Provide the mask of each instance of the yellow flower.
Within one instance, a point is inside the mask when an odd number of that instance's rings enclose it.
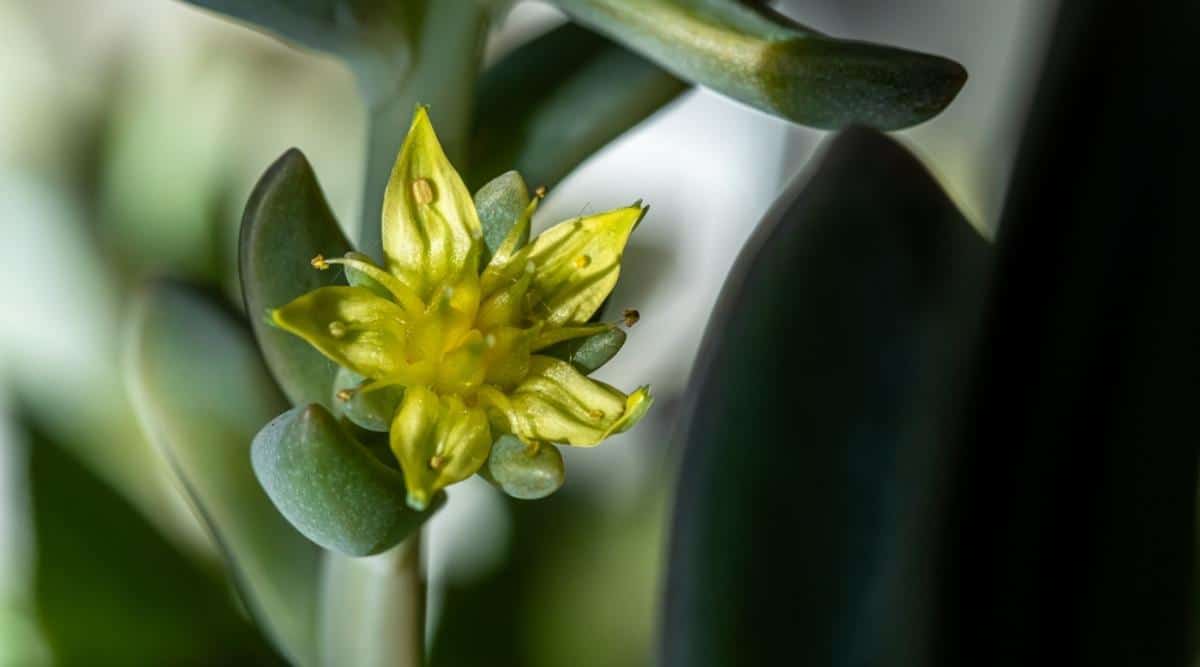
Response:
[[[548,442],[588,447],[633,426],[645,413],[652,400],[647,386],[627,395],[580,372],[570,363],[538,353],[553,345],[607,331],[614,325],[589,322],[617,282],[623,248],[646,209],[638,205],[562,222],[523,245],[539,198],[534,198],[485,266],[481,225],[474,203],[462,180],[445,155],[424,108],[418,109],[393,169],[384,200],[382,234],[385,268],[355,253],[337,259],[313,258],[318,270],[337,263],[373,286],[338,286],[319,288],[270,313],[273,323],[301,337],[344,368],[367,379],[352,392],[358,394],[403,387],[403,395],[390,421],[390,445],[404,473],[410,506],[422,510],[439,489],[473,475],[486,461],[494,439],[509,432],[534,449]]]

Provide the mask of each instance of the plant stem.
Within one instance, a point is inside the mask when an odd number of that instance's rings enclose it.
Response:
[[[488,11],[471,3],[447,2],[429,2],[417,40],[413,45],[411,62],[399,80],[385,78],[387,73],[366,64],[355,68],[368,105],[369,119],[366,174],[358,248],[378,261],[383,259],[380,230],[383,196],[393,163],[406,135],[416,104],[428,105],[439,137],[450,159],[461,170],[464,166],[476,80],[480,66],[489,20]]]
[[[424,646],[426,594],[425,579],[421,564],[421,531],[419,530],[401,544],[379,555],[363,558],[354,558],[331,552],[326,555],[322,586],[323,599],[321,625],[322,664],[330,667],[352,665],[367,667],[422,667],[426,652]]]

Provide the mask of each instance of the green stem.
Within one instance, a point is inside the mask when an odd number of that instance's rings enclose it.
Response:
[[[350,665],[369,667],[422,667],[425,657],[424,639],[425,627],[426,587],[421,564],[421,531],[419,530],[398,546],[377,556],[356,558],[327,551],[323,575],[321,631],[322,664],[331,667]]]
[[[411,62],[399,80],[388,78],[391,74],[366,61],[354,67],[368,105],[369,119],[366,174],[358,248],[378,261],[382,259],[380,226],[384,191],[395,159],[409,127],[415,106],[421,104],[430,106],[430,114],[448,156],[460,169],[464,167],[475,85],[480,66],[489,20],[488,11],[471,3],[447,2],[430,2],[424,13],[417,43],[413,44]]]

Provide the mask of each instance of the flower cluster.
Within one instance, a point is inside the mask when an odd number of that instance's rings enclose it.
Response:
[[[546,354],[550,348],[610,331],[615,325],[591,321],[616,284],[625,243],[645,212],[641,204],[561,222],[527,243],[532,215],[540,198],[536,196],[489,258],[474,201],[440,146],[425,109],[418,109],[385,192],[382,231],[385,264],[382,268],[356,252],[340,258],[312,258],[316,269],[342,264],[352,284],[320,288],[268,313],[274,324],[301,337],[340,366],[365,379],[361,384],[338,393],[341,400],[386,391],[399,397],[386,427],[391,447],[403,471],[411,507],[424,509],[438,490],[480,471],[497,437],[510,433],[532,451],[551,443],[588,447],[631,427],[644,415],[652,400],[646,386],[629,395],[589,377],[569,361]]]

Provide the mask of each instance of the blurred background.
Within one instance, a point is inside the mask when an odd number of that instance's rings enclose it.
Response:
[[[0,320],[0,665],[62,664],[82,654],[118,656],[138,644],[127,664],[234,664],[275,659],[238,607],[212,545],[135,421],[125,391],[120,362],[123,318],[130,297],[145,277],[169,275],[213,289],[239,309],[234,257],[242,208],[261,171],[291,145],[304,150],[342,224],[358,219],[365,146],[364,114],[351,74],[331,59],[300,50],[173,0],[0,0],[0,237],[4,243]],[[623,353],[597,375],[620,388],[651,383],[660,400],[642,426],[597,449],[567,451],[568,483],[558,494],[537,503],[513,502],[476,478],[451,490],[452,503],[433,520],[428,550],[433,661],[437,665],[605,666],[650,664],[658,604],[667,505],[673,485],[673,418],[713,303],[737,251],[788,178],[804,168],[826,133],[796,127],[697,88],[592,158],[550,194],[538,216],[539,225],[642,198],[653,207],[629,249],[613,306],[638,308],[642,316]],[[943,54],[964,64],[971,76],[962,94],[941,117],[899,135],[940,178],[973,223],[986,231],[994,226],[1054,4],[1045,0],[790,0],[778,9],[825,32]],[[490,60],[564,19],[547,5],[523,1],[490,37]]]

